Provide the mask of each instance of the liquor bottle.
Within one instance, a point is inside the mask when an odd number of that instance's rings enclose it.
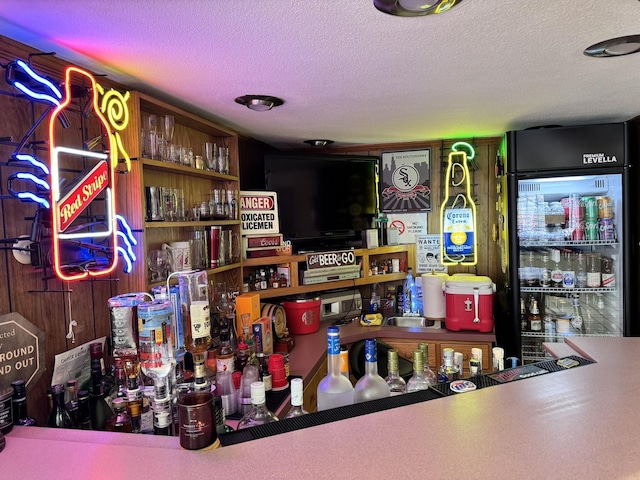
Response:
[[[294,378],[290,380],[291,396],[291,409],[287,414],[285,418],[292,418],[304,415],[309,413],[303,409],[303,380],[300,378]]]
[[[272,390],[272,376],[268,368],[268,364],[266,356],[262,351],[256,354],[258,361],[260,379],[265,385],[265,391],[268,392]]]
[[[77,424],[79,429],[88,430],[92,430],[91,423],[91,413],[90,396],[89,391],[85,390],[78,390],[78,407],[76,415]]]
[[[528,317],[526,307],[525,300],[522,296],[520,299],[520,317],[521,331],[525,331],[530,330],[528,321]]]
[[[471,357],[469,363],[470,372],[470,376],[477,376],[482,375],[482,349],[478,348],[471,348]],[[522,298],[521,303],[525,302]]]
[[[413,374],[407,383],[407,393],[428,389],[431,384],[429,380],[426,377],[424,373],[423,353],[420,349],[413,352]]]
[[[408,267],[407,272],[406,278],[403,287],[403,315],[419,314],[417,307],[418,297],[417,287],[413,276],[412,267]]]
[[[572,299],[573,309],[573,313],[571,318],[570,323],[576,330],[581,331],[584,325],[583,320],[580,304],[579,295],[575,294]]]
[[[193,383],[199,387],[206,388],[208,381],[206,377],[205,363],[207,351],[212,344],[210,310],[208,296],[208,281],[206,271],[201,271],[182,273],[178,275],[182,318],[185,335],[185,347],[192,356],[193,360]]]
[[[127,411],[127,406],[124,399],[121,396],[114,399],[112,404],[114,413],[107,421],[105,427],[106,431],[132,433],[132,426],[131,419]]]
[[[551,273],[551,286],[554,288],[562,288],[563,284],[563,276],[561,267],[560,262],[560,251],[557,249],[552,249],[552,259],[553,265]]]
[[[587,288],[601,288],[601,264],[599,256],[595,254],[589,254],[587,260]]]
[[[396,311],[397,315],[401,316],[403,314],[404,308],[404,296],[403,287],[402,285],[398,285],[396,289]]]
[[[57,384],[52,387],[53,407],[50,413],[47,424],[48,427],[67,428],[73,428],[73,422],[67,410],[66,411],[64,400],[65,388],[63,384]]]
[[[231,345],[231,331],[233,323],[231,322],[230,318],[225,316],[226,317],[221,318],[220,329],[220,338],[221,346],[216,358],[216,364],[217,372],[227,371],[233,374],[235,366],[234,358],[235,356],[235,350]]]
[[[131,431],[138,434],[141,430],[142,410],[142,393],[137,383],[134,388],[127,388],[127,395],[125,403],[126,410],[131,423]]]
[[[37,424],[36,420],[28,415],[27,409],[26,388],[24,380],[20,379],[10,383],[13,388],[12,401],[12,409],[13,425],[32,426],[36,426]]]
[[[563,277],[562,287],[565,289],[573,289],[575,286],[575,270],[572,264],[571,253],[569,252],[565,252],[561,268]]]
[[[173,433],[172,399],[167,395],[166,387],[161,387],[155,391],[155,395],[153,401],[153,431],[154,435],[171,436]]]
[[[340,345],[340,363],[341,371],[342,375],[349,379],[350,377],[349,367],[348,346],[346,345]]]
[[[496,372],[504,370],[504,349],[501,347],[492,347],[492,371]]]
[[[78,402],[77,393],[77,379],[71,379],[66,382],[65,399],[65,406],[71,417],[74,424],[74,428],[78,426],[77,417]]]
[[[328,347],[327,353],[328,359],[328,373],[319,383],[317,389],[317,403],[318,411],[326,410],[332,408],[353,404],[354,402],[354,389],[349,379],[342,375],[340,364],[340,334],[338,326],[332,326],[327,327]]]
[[[354,403],[358,403],[362,402],[390,396],[390,392],[389,387],[384,379],[378,374],[377,355],[377,344],[376,339],[365,339],[365,373],[357,382],[354,388]]]
[[[534,299],[530,311],[528,318],[528,322],[531,332],[542,332],[542,319],[539,310],[538,304],[538,300]]]
[[[264,383],[258,381],[251,384],[251,410],[240,419],[237,428],[242,429],[273,422],[280,420],[273,412],[269,411],[266,405],[266,401]]]
[[[371,285],[371,294],[369,304],[369,313],[377,313],[380,308],[380,297],[377,290],[379,284],[375,283]]]
[[[102,352],[102,342],[90,343],[91,367],[91,380],[92,384],[91,389],[91,418],[93,430],[103,430],[107,421],[113,413],[105,399],[102,380],[103,379],[102,366],[103,357]]]
[[[392,349],[387,351],[388,359],[388,374],[385,379],[390,391],[390,396],[400,395],[406,393],[407,386],[405,380],[399,375],[398,356],[397,350]]]
[[[428,343],[426,342],[422,342],[418,344],[418,348],[422,351],[423,355],[424,373],[427,380],[429,381],[430,385],[434,385],[438,383],[437,375],[432,371],[430,367]]]
[[[587,288],[587,276],[586,261],[585,256],[583,252],[579,252],[577,256],[576,264],[575,277],[575,284],[576,288]]]
[[[278,287],[281,288],[286,288],[288,285],[287,279],[284,274],[281,274],[278,283]]]
[[[454,350],[451,348],[443,348],[443,360],[441,365],[438,370],[438,381],[441,383],[457,380],[460,378],[460,374],[459,369],[454,363]]]

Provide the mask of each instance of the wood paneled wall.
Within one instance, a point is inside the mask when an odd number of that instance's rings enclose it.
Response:
[[[43,280],[43,272],[19,263],[9,248],[13,243],[10,239],[30,234],[36,209],[35,204],[22,202],[7,195],[7,177],[23,169],[16,165],[6,165],[16,145],[0,144],[0,239],[4,239],[0,246],[0,300],[0,315],[16,311],[45,332],[45,356],[44,363],[46,370],[39,380],[28,387],[28,411],[41,425],[45,425],[49,410],[45,389],[50,385],[55,355],[99,337],[109,335],[109,322],[107,300],[118,292],[116,283],[121,272],[106,280],[74,282],[70,284],[56,279]],[[28,131],[44,110],[44,106],[27,100],[12,86],[5,83],[5,75],[3,69],[0,81],[0,137],[12,136],[14,143],[19,141]],[[33,56],[31,62],[36,71],[58,81],[62,81],[64,68],[69,64],[54,56]],[[33,50],[4,37],[0,37],[0,62],[4,65],[16,59],[28,61],[30,53],[38,53]],[[85,134],[79,111],[78,115],[70,116],[71,126],[65,133],[74,144]],[[40,143],[31,148],[24,148],[21,153],[30,153],[48,162],[47,145]],[[39,142],[46,142],[48,122],[44,120],[28,140]],[[75,343],[66,337],[70,318],[79,323],[75,328]],[[9,386],[0,375],[0,390]],[[106,79],[100,78],[99,82],[104,86],[113,86]]]

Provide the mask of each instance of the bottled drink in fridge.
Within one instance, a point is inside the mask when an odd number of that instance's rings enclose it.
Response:
[[[251,385],[251,410],[240,419],[237,428],[242,429],[277,421],[279,420],[277,416],[267,409],[266,402],[265,391],[263,382],[253,382]]]
[[[342,375],[340,365],[340,335],[338,326],[329,326],[327,330],[328,340],[328,348],[327,352],[328,360],[328,373],[319,383],[317,389],[317,399],[318,411],[326,410],[332,408],[353,404],[354,402],[354,389],[349,379]]]
[[[378,374],[377,355],[377,343],[375,339],[365,339],[365,373],[357,382],[354,389],[354,403],[362,402],[390,396],[390,390],[385,380]]]
[[[560,251],[556,249],[552,249],[552,263],[553,265],[551,273],[551,286],[555,288],[562,288],[563,284],[563,276],[562,269],[560,263]]]
[[[600,257],[596,254],[589,254],[587,261],[587,287],[592,288],[601,288],[601,266]]]
[[[528,323],[531,331],[536,332],[542,332],[542,319],[539,311],[538,300],[534,299],[532,305],[529,315]]]
[[[388,351],[388,374],[385,379],[390,391],[390,396],[394,396],[406,393],[406,381],[399,375],[398,356],[398,352],[392,349]]]
[[[587,277],[586,260],[585,256],[583,252],[579,252],[576,259],[575,276],[575,282],[576,288],[585,288],[587,285]]]

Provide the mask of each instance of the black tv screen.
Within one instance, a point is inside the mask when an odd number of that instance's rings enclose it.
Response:
[[[280,230],[285,240],[290,240],[297,251],[352,246],[358,246],[361,239],[361,230],[372,227],[372,221],[378,212],[378,174],[379,158],[366,156],[287,154],[266,154],[265,159],[265,177],[266,189],[277,192],[278,197]]]

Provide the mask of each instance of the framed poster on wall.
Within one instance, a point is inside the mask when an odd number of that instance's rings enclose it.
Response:
[[[380,183],[381,197],[381,211],[388,213],[398,213],[427,212],[431,211],[430,182],[430,148],[424,149],[387,152],[382,152],[381,157],[382,170]]]

